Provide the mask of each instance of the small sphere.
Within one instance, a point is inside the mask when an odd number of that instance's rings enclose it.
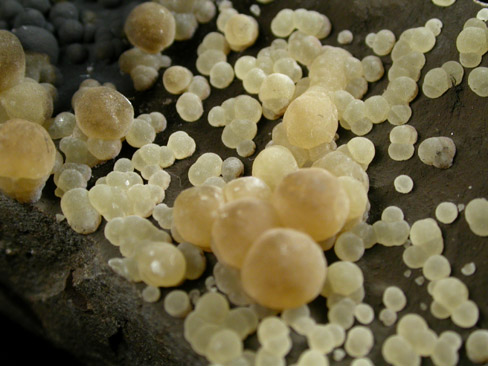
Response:
[[[75,101],[74,108],[77,125],[82,132],[89,137],[107,140],[112,140],[119,139],[125,136],[129,130],[134,118],[134,110],[129,100],[119,92],[111,88],[102,86],[81,89],[81,94]]]
[[[173,43],[175,36],[176,29],[175,20],[171,12],[163,6],[153,2],[145,2],[135,7],[128,16],[124,26],[124,30],[131,44],[151,54],[158,53]]]
[[[187,315],[191,309],[191,306],[188,294],[184,291],[180,290],[173,290],[166,295],[163,305],[165,310],[170,316],[179,318]]]
[[[437,220],[441,222],[441,223],[448,224],[452,223],[457,217],[458,215],[458,210],[457,205],[451,202],[441,202],[437,207],[435,213]]]
[[[136,256],[141,279],[148,285],[156,287],[171,287],[176,286],[181,283],[184,279],[186,267],[186,262],[182,253],[172,244],[160,242],[154,242],[144,246],[137,251]]]
[[[327,264],[323,253],[319,246],[307,235],[291,229],[276,228],[268,230],[259,237],[249,251],[244,261],[241,272],[243,286],[247,294],[260,304],[275,309],[285,309],[299,307],[312,300],[320,293],[325,279]],[[275,286],[277,275],[280,279],[280,286]]]
[[[466,342],[466,352],[468,357],[472,362],[477,363],[483,363],[488,361],[488,330],[480,329],[476,330],[470,334]]]
[[[198,120],[202,116],[203,112],[203,107],[201,99],[195,94],[190,92],[184,92],[178,99],[176,103],[176,109],[179,115],[184,121],[189,122],[194,122]]]
[[[210,84],[214,87],[219,89],[223,89],[227,87],[231,84],[234,79],[234,71],[231,65],[224,61],[220,61],[213,65],[210,71]]]
[[[468,84],[474,93],[481,97],[488,97],[488,67],[478,67],[471,71],[468,77]]]
[[[484,198],[476,198],[469,202],[465,209],[465,217],[471,230],[475,235],[482,236],[488,236],[488,201]]]
[[[285,176],[297,170],[298,168],[297,163],[292,153],[286,148],[277,144],[276,146],[271,146],[261,151],[254,160],[252,168],[252,175],[262,180],[273,190],[282,180]]]
[[[191,71],[185,67],[176,65],[177,66],[172,66],[165,70],[163,74],[163,84],[165,88],[169,93],[174,94],[180,94],[186,90],[192,81],[193,75]]]
[[[410,192],[413,188],[414,183],[412,179],[407,175],[400,175],[395,178],[394,183],[395,190],[400,193],[406,194]]]

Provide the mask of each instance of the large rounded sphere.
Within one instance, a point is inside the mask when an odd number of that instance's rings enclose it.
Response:
[[[119,139],[125,136],[129,130],[134,118],[134,110],[129,100],[123,95],[114,89],[107,87],[82,88],[80,95],[75,99],[74,108],[77,125],[84,134],[91,138],[106,140],[112,140]]]
[[[124,30],[131,44],[141,49],[146,52],[151,54],[158,53],[173,43],[176,29],[175,20],[171,12],[163,6],[153,2],[145,2],[134,8],[129,15],[124,26]]]
[[[290,227],[308,233],[315,241],[321,241],[332,237],[341,230],[349,214],[349,199],[347,194],[338,178],[324,169],[314,168],[304,168],[290,174],[285,177],[277,187],[272,198],[273,203],[284,226]]]
[[[313,300],[321,291],[325,279],[327,266],[326,260],[322,250],[308,235],[292,229],[276,228],[267,231],[260,236],[251,247],[244,261],[241,271],[242,284],[247,294],[261,305],[275,309],[297,308]]]

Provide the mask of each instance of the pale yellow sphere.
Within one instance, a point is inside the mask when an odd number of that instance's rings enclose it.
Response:
[[[245,292],[259,304],[274,309],[287,309],[299,307],[311,301],[320,293],[325,279],[327,266],[326,260],[322,250],[307,234],[291,229],[278,228],[268,230],[259,237],[250,249],[244,261],[241,272],[242,282]]]
[[[186,271],[186,261],[183,253],[172,244],[161,242],[155,242],[150,244],[145,245],[137,251],[136,258],[141,279],[148,285],[156,287],[172,287],[180,284],[184,280]]]
[[[134,110],[132,105],[126,97],[110,87],[98,87],[84,88],[74,104],[74,109],[78,128],[88,137],[106,140],[113,140],[122,138],[127,134],[132,124],[134,117]]]
[[[326,93],[321,91],[315,91],[313,92],[307,92],[303,94],[290,103],[284,115],[283,121],[289,141],[292,145],[307,149],[310,149],[322,144],[332,142],[338,127],[338,114],[336,106]]]
[[[184,190],[179,194],[174,203],[173,212],[173,224],[180,235],[184,240],[209,251],[210,247],[212,225],[217,216],[219,210],[224,204],[223,192],[221,188],[214,186],[207,186],[203,185]]]
[[[314,168],[304,168],[286,176],[277,187],[273,196],[272,201],[281,220],[284,225],[308,233],[315,241],[321,241],[332,237],[341,230],[349,215],[349,208],[350,204],[348,195],[339,179],[324,169]]]
[[[240,269],[247,253],[254,242],[262,233],[271,228],[279,227],[279,219],[271,203],[257,198],[245,198],[227,203],[220,211],[212,227],[212,236],[213,242],[212,247],[219,260],[226,264]]]

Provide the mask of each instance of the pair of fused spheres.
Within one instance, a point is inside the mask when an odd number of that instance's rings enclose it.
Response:
[[[33,202],[38,200],[46,181],[51,173],[55,163],[56,149],[54,144],[46,130],[38,124],[26,120],[18,119],[12,119],[0,125],[0,165],[0,189],[5,193],[21,202]]]
[[[134,110],[132,105],[126,97],[117,91],[111,88],[103,86],[80,89],[80,93],[74,101],[74,109],[77,125],[84,134],[90,138],[104,140],[119,140],[125,136],[129,130],[134,119]]]
[[[135,7],[129,15],[125,23],[124,30],[131,44],[139,48],[148,53],[153,54],[158,53],[172,44],[175,38],[176,28],[175,20],[173,14],[166,7],[154,2],[145,2]]]

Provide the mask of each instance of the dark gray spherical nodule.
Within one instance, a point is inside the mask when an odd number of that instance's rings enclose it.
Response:
[[[21,0],[22,5],[26,8],[32,8],[38,10],[44,14],[48,12],[51,7],[51,5],[50,0]]]
[[[71,62],[75,64],[80,64],[84,62],[87,58],[88,54],[86,47],[81,44],[77,43],[74,43],[69,45],[66,49],[66,55],[67,57],[70,61]]]
[[[0,2],[0,19],[5,20],[9,20],[13,18],[24,11],[24,10],[22,6],[18,1],[14,0],[3,0],[1,1]]]
[[[77,20],[73,19],[69,19],[63,22],[61,26],[58,30],[58,38],[61,44],[69,44],[82,41],[84,33],[84,28],[82,24]]]
[[[43,15],[39,10],[35,9],[28,8],[23,12],[16,16],[13,23],[13,27],[16,28],[23,26],[30,25],[41,27],[45,27],[46,20]]]
[[[98,3],[102,5],[103,7],[108,8],[112,8],[117,6],[120,5],[121,1],[122,0],[98,0]]]
[[[94,55],[96,60],[105,60],[110,61],[114,56],[114,49],[113,45],[111,41],[102,41],[96,43],[94,49]]]
[[[84,32],[83,39],[83,43],[91,43],[94,41],[95,37],[95,33],[97,29],[95,25],[90,23],[84,25]]]
[[[78,19],[79,17],[79,11],[77,7],[73,4],[69,2],[60,2],[62,3],[58,3],[52,7],[49,13],[49,19],[52,21],[57,18],[70,19]]]
[[[12,30],[12,31],[19,39],[25,51],[30,51],[44,53],[49,56],[51,63],[56,64],[59,56],[59,47],[58,42],[52,34],[45,29],[35,26],[23,26]]]

